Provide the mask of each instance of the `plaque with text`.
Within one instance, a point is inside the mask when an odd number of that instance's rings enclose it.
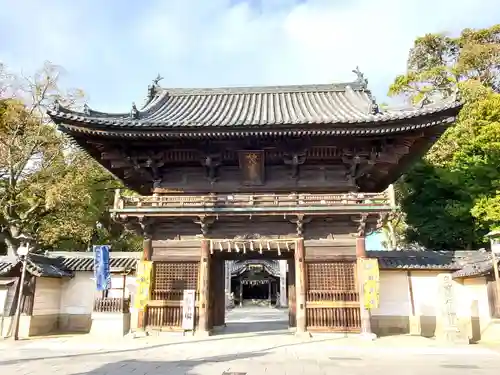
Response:
[[[264,184],[265,171],[264,162],[264,151],[260,150],[255,151],[241,151],[239,154],[239,160],[240,168],[242,176],[242,183],[249,186],[256,185],[260,185]]]
[[[194,330],[195,306],[195,290],[183,290],[182,314],[182,329],[188,331]]]

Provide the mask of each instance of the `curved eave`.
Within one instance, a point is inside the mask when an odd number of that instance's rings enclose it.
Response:
[[[269,126],[266,130],[262,127],[220,128],[214,127],[194,128],[190,127],[166,129],[139,127],[141,128],[106,128],[90,126],[76,121],[67,122],[54,119],[61,131],[70,134],[85,134],[102,137],[118,138],[224,138],[258,136],[256,137],[291,136],[381,136],[422,130],[440,125],[452,124],[456,119],[456,113],[450,113],[442,116],[427,116],[420,118],[413,117],[408,124],[409,119],[386,122],[379,122],[355,125],[349,124],[308,124],[281,126]]]
[[[262,128],[289,129],[300,127],[330,128],[334,127],[340,130],[355,128],[362,128],[383,127],[387,125],[408,122],[422,122],[427,118],[456,116],[463,105],[458,102],[452,102],[441,106],[431,106],[412,110],[387,112],[373,115],[354,116],[346,120],[339,122],[333,118],[325,117],[312,117],[306,120],[298,118],[293,121],[287,122],[271,121],[264,124],[247,123],[236,126],[216,123],[209,125],[203,122],[157,121],[151,121],[147,118],[137,120],[123,117],[95,117],[75,112],[49,110],[47,114],[58,124],[65,124],[95,132],[100,131],[119,134],[132,134],[136,132],[146,133],[185,132],[199,132],[200,129],[214,131],[256,131],[262,131]]]

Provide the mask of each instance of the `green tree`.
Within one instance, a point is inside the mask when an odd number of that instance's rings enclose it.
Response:
[[[405,175],[398,184],[403,194],[399,201],[404,212],[407,226],[405,236],[407,242],[417,242],[429,248],[472,248],[485,243],[484,234],[490,229],[499,226],[498,213],[500,172],[499,168],[500,96],[497,92],[500,88],[500,24],[490,28],[478,30],[465,29],[458,37],[435,34],[429,34],[416,40],[408,59],[407,73],[396,78],[389,91],[389,95],[403,95],[415,103],[427,104],[439,98],[445,98],[458,93],[465,104],[454,127],[448,129],[423,160]]]
[[[84,97],[80,90],[63,91],[58,85],[61,72],[59,67],[48,63],[32,77],[21,77],[10,74],[0,66],[0,238],[10,253],[15,254],[18,248],[20,234],[35,238],[38,247],[43,249],[64,248],[84,251],[93,239],[118,240],[117,245],[134,238],[120,226],[110,222],[107,210],[112,199],[113,188],[120,186],[112,176],[80,151],[71,146],[67,138],[57,131],[54,125],[46,116],[46,107],[56,100],[70,106],[77,104]],[[104,223],[103,229],[96,230],[96,222]]]

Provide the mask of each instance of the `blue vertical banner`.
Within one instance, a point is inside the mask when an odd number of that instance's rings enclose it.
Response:
[[[96,285],[97,291],[109,290],[111,287],[110,262],[110,257],[109,253],[110,247],[109,245],[99,245],[93,246],[94,258],[94,273],[96,281]]]

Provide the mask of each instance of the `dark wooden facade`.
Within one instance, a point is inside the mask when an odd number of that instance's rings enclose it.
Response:
[[[413,160],[423,154],[453,120],[461,107],[458,102],[436,104],[421,108],[380,111],[366,86],[366,79],[358,72],[358,79],[351,83],[328,85],[246,88],[200,89],[161,89],[156,80],[149,90],[148,103],[140,110],[133,106],[131,112],[115,115],[98,112],[85,107],[83,112],[74,112],[57,105],[49,113],[62,131],[69,135],[73,142],[142,196],[123,196],[117,192],[112,214],[144,235],[144,258],[155,261],[151,299],[139,317],[141,327],[171,330],[181,329],[181,302],[183,289],[196,289],[197,332],[209,333],[213,327],[224,324],[224,298],[223,262],[227,259],[261,258],[289,259],[288,288],[291,324],[300,333],[309,330],[352,332],[369,330],[369,320],[360,304],[361,297],[356,268],[357,259],[365,256],[364,239],[367,233],[383,223],[384,218],[395,208],[394,195],[387,189],[404,171]]]

